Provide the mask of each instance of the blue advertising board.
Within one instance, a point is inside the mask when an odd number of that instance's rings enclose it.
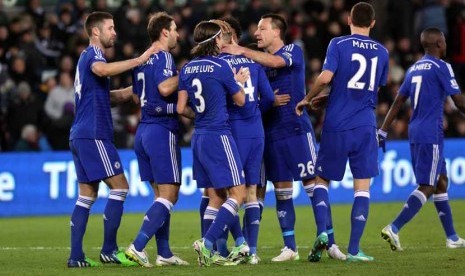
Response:
[[[43,153],[0,153],[0,217],[17,216],[54,215],[71,213],[78,195],[78,187],[71,152],[45,152]],[[409,144],[405,141],[388,141],[386,154],[380,151],[379,160],[380,175],[373,179],[371,186],[371,202],[404,201],[416,186],[410,159]],[[125,208],[125,212],[145,212],[155,198],[149,184],[140,181],[137,162],[134,152],[130,150],[121,150],[120,154],[125,173],[130,184],[130,189]],[[444,153],[446,158],[449,181],[449,198],[454,199],[465,198],[465,139],[446,140]],[[192,151],[185,147],[182,151],[182,183],[178,202],[174,210],[197,210],[200,201],[201,193],[192,177]],[[331,183],[330,192],[330,199],[332,203],[351,203],[353,199],[352,177],[348,165],[343,181]],[[92,213],[99,213],[103,212],[108,192],[106,185],[100,184],[99,198],[92,208]],[[300,182],[294,182],[294,199],[296,205],[310,203],[302,187]],[[269,206],[275,203],[272,185],[268,183],[265,205]]]

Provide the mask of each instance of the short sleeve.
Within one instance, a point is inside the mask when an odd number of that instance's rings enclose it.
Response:
[[[440,67],[438,71],[438,78],[442,88],[443,88],[446,93],[447,97],[448,96],[461,93],[460,89],[456,80],[454,72],[450,64],[445,62]]]
[[[332,39],[329,44],[327,50],[326,57],[324,61],[323,67],[323,71],[326,70],[336,73],[338,66],[339,54],[337,46],[337,40],[333,39]]]
[[[282,57],[285,61],[286,65],[286,67],[297,66],[301,65],[303,62],[303,54],[302,49],[298,46],[294,44],[288,44],[283,47],[280,51],[278,51],[275,55]]]

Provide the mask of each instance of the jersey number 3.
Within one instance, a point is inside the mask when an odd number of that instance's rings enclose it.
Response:
[[[354,53],[353,55],[352,53],[352,61],[356,61],[359,62],[360,66],[356,73],[354,75],[349,81],[347,87],[351,89],[363,90],[365,87],[366,83],[364,82],[360,82],[360,80],[364,75],[367,69],[367,62],[366,58],[362,55],[358,53]],[[370,91],[374,91],[375,89],[374,84],[376,75],[376,71],[377,67],[378,57],[375,57],[371,59],[370,79],[370,81],[368,89]]]
[[[203,113],[205,109],[205,101],[202,95],[202,85],[201,81],[197,78],[194,78],[192,81],[192,86],[196,88],[196,90],[194,93],[194,97],[198,100],[199,104],[200,105],[195,104],[196,109],[198,113]]]

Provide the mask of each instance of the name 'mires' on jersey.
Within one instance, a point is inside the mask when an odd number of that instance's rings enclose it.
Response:
[[[100,77],[92,72],[92,64],[95,62],[107,62],[100,48],[93,46],[88,46],[81,54],[77,66],[74,85],[75,91],[76,114],[70,132],[70,140],[81,138],[92,139],[113,140],[113,127],[110,106],[110,81],[109,77]]]
[[[409,139],[411,143],[430,143],[437,144],[443,141],[443,107],[446,97],[455,94],[461,93],[450,64],[430,55],[425,55],[412,66],[408,70],[406,76],[399,90],[399,94],[409,97],[413,111],[409,125]]]
[[[312,131],[312,125],[305,109],[303,116],[298,116],[295,111],[296,104],[304,98],[306,93],[305,82],[305,63],[303,53],[301,48],[294,44],[287,44],[273,54],[279,56],[285,60],[286,66],[281,68],[266,68],[266,74],[271,86],[274,91],[278,90],[277,94],[289,94],[291,98],[289,103],[283,106],[276,107],[270,110],[264,118],[264,122],[266,138],[270,141],[280,139],[294,135],[306,133]]]
[[[186,64],[182,69],[180,75],[179,90],[186,90],[188,94],[189,104],[195,113],[195,132],[199,134],[216,133],[221,134],[226,133],[230,134],[229,116],[227,111],[226,100],[226,93],[233,95],[240,91],[240,87],[235,81],[232,69],[226,61],[216,57],[207,56],[197,58]]]
[[[355,34],[353,35],[343,36],[332,39],[328,47],[323,69],[334,73],[331,88],[323,129],[326,131],[341,131],[353,129],[362,126],[371,126],[376,127],[376,121],[374,112],[377,102],[377,93],[380,86],[386,85],[388,73],[388,65],[389,57],[387,49],[377,42],[366,36]]]
[[[246,57],[241,55],[220,54],[220,58],[228,62],[230,66],[236,69],[236,73],[241,67],[250,71],[250,78],[244,83],[245,101],[244,106],[240,107],[235,105],[231,97],[227,97],[227,106],[229,115],[229,119],[231,124],[234,137],[243,138],[251,138],[264,137],[261,115],[261,109],[260,105],[266,105],[271,108],[274,96],[262,65],[261,65]]]
[[[140,123],[156,123],[162,125],[171,130],[178,130],[178,125],[177,116],[174,112],[176,108],[177,98],[177,93],[173,93],[167,97],[162,96],[158,89],[158,85],[170,77],[178,75],[173,57],[169,52],[163,51],[151,56],[146,63],[143,64],[134,68],[132,76],[133,78],[133,90],[140,98],[142,114]]]

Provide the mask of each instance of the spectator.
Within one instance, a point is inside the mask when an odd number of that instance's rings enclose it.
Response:
[[[21,133],[21,139],[16,143],[15,148],[16,151],[50,151],[51,148],[46,139],[41,134],[38,130],[36,126],[31,124],[27,124],[22,128]]]

